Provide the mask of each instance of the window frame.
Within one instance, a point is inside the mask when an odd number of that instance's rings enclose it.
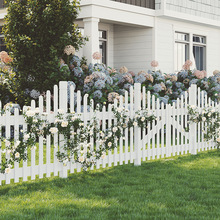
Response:
[[[185,45],[189,46],[188,47],[188,52],[187,56],[185,53],[185,57],[188,57],[184,59],[186,59],[186,60],[190,58],[190,34],[188,33],[183,32],[179,31],[175,31],[174,34],[174,45],[175,43],[174,48],[174,68],[175,70],[173,71],[177,72],[181,70],[176,69],[178,68],[178,63],[176,63],[175,52],[176,54],[176,45],[180,44]],[[186,34],[184,35],[188,36],[188,39],[187,40],[183,40],[176,38],[176,34]],[[182,66],[181,67],[185,64],[184,63],[180,65]]]
[[[194,57],[193,48],[194,46],[198,46],[203,47],[205,48],[205,52],[203,60],[203,70],[206,70],[207,68],[207,36],[201,33],[197,33],[177,30],[174,30],[174,51],[174,71],[177,72],[181,70],[176,70],[176,66],[177,66],[175,58],[175,44],[178,43],[185,43],[187,42],[189,46],[189,56],[188,54],[189,60],[190,60],[194,62],[193,66],[196,70],[197,69],[196,64],[195,55]],[[182,40],[176,39],[176,33],[178,33],[187,34],[189,38],[187,39],[189,40]],[[196,42],[192,40],[194,40],[193,37],[202,37],[204,38],[204,42]]]

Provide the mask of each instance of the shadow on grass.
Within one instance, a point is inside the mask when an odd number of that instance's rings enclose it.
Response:
[[[141,167],[136,167],[132,164],[114,167],[83,173],[72,174],[66,179],[62,179],[57,177],[41,179],[36,181],[9,185],[0,187],[0,219],[156,219],[217,219],[220,215],[219,207],[220,203],[220,189],[219,185],[220,167],[220,155],[219,151],[213,151],[191,156],[182,156],[171,159],[163,159],[155,161],[143,162]]]

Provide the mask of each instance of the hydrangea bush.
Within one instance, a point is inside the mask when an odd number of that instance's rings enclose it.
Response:
[[[129,70],[124,66],[117,70],[116,70],[98,62],[100,58],[99,54],[95,53],[94,57],[97,61],[97,63],[87,65],[86,60],[80,58],[74,54],[75,52],[74,48],[68,45],[64,50],[68,57],[67,62],[60,58],[60,71],[67,81],[69,81],[68,85],[73,84],[75,89],[75,91],[80,90],[82,95],[87,94],[89,95],[89,99],[93,99],[96,105],[98,103],[103,104],[104,102],[109,103],[113,103],[114,99],[119,99],[120,95],[124,95],[126,91],[130,92],[130,87],[134,85],[134,83],[140,83],[149,91],[165,104],[169,103],[176,102],[177,98],[180,98],[185,95],[191,85],[195,84],[199,87],[214,101],[220,101],[220,71],[214,71],[213,76],[207,77],[206,71],[190,70],[192,62],[188,61],[183,65],[183,69],[177,73],[167,74],[155,69],[158,65],[158,61],[152,61],[152,68],[155,70],[142,71],[135,73]],[[2,86],[1,98],[5,104],[14,96],[20,92],[16,88],[16,75],[7,63],[4,62],[5,53],[2,56],[0,68],[1,74],[1,78],[0,83]],[[45,94],[46,90],[44,93],[40,93],[38,90],[26,88],[24,92],[26,96],[37,100],[39,96]],[[26,80],[34,80],[31,76]]]

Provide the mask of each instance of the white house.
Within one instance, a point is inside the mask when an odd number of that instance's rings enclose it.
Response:
[[[220,0],[81,0],[81,10],[77,22],[79,26],[89,38],[89,42],[85,45],[81,54],[85,55],[90,63],[92,60],[92,53],[98,51],[102,52],[103,62],[112,67],[119,68],[124,65],[134,72],[149,69],[151,60],[157,60],[159,63],[159,68],[164,72],[171,73],[181,69],[185,61],[189,59],[194,61],[194,67],[200,70],[206,70],[210,76],[214,70],[220,68]]]
[[[206,70],[210,76],[214,70],[220,68],[220,0],[81,0],[81,10],[77,22],[85,36],[89,36],[89,40],[78,54],[86,56],[89,62],[94,62],[91,55],[98,50],[102,53],[102,62],[112,67],[117,68],[125,66],[130,70],[136,72],[149,69],[151,60],[157,60],[159,63],[159,68],[164,72],[171,73],[181,69],[185,61],[189,59],[194,61],[194,67],[200,70]],[[3,24],[3,19],[6,12],[4,8],[0,10],[0,25]],[[0,49],[4,49],[1,40],[0,42]],[[2,0],[0,0],[0,7],[4,7],[1,4]]]

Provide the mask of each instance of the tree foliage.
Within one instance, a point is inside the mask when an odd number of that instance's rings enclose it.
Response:
[[[22,104],[27,96],[27,93],[33,90],[39,91],[41,93],[51,88],[61,80],[68,80],[69,76],[64,74],[60,69],[59,59],[63,56],[63,50],[66,45],[73,45],[77,50],[84,43],[84,39],[79,32],[74,23],[79,11],[79,1],[75,0],[20,0],[14,1],[10,0],[6,0],[6,2],[8,9],[5,19],[5,24],[3,28],[3,32],[5,36],[6,45],[10,55],[13,59],[12,65],[16,73],[16,77],[18,88],[13,88],[18,90],[19,97],[17,97],[17,101]]]

